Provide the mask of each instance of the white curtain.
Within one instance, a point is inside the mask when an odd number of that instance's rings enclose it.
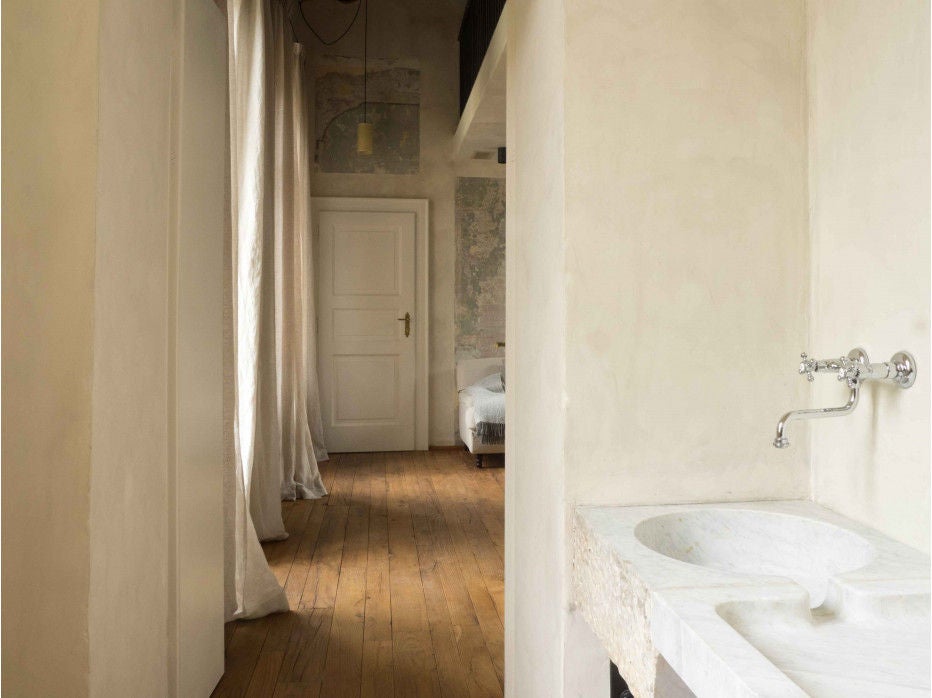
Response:
[[[310,209],[310,149],[308,112],[305,91],[303,46],[285,39],[285,21],[281,6],[274,2],[273,15],[279,40],[274,42],[275,136],[274,172],[283,174],[274,181],[276,292],[276,364],[278,368],[278,413],[280,425],[283,471],[281,499],[318,498],[326,494],[316,462],[328,458],[324,445],[318,388]]]
[[[281,498],[317,498],[326,494],[316,462],[327,457],[323,444],[316,369],[310,224],[308,124],[300,46],[291,42],[282,5],[275,0],[228,0],[230,106],[233,351],[235,475],[227,509],[232,540],[228,543],[227,618],[256,617],[288,608],[285,596],[266,563],[258,540],[280,540],[288,537],[281,516]]]

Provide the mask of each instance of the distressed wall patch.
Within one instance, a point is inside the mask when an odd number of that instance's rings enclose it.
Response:
[[[356,151],[357,125],[363,117],[363,86],[362,61],[354,58],[325,58],[315,68],[315,126],[316,134],[315,161],[318,172],[336,173],[417,174],[419,167],[420,143],[420,70],[411,61],[389,60],[369,60],[366,115],[374,130],[373,155],[358,155]]]
[[[456,359],[504,356],[504,350],[495,344],[505,340],[505,183],[504,179],[461,177],[456,180],[455,206],[456,262],[455,311]]]

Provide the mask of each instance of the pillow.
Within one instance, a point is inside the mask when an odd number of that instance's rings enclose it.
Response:
[[[499,373],[495,373],[484,377],[475,382],[471,387],[475,387],[485,389],[494,392],[503,392],[504,389],[501,374]]]

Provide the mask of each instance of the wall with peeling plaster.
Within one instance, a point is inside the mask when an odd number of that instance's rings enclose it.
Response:
[[[505,180],[496,178],[458,177],[456,181],[455,204],[456,260],[455,310],[455,343],[456,359],[504,356],[504,349],[497,345],[505,339]]]
[[[315,66],[315,145],[314,160],[317,171],[333,173],[417,174],[419,168],[420,146],[419,120],[420,104],[420,71],[415,65],[396,60],[368,60],[366,66],[366,83],[364,91],[362,61],[354,58],[321,59]],[[357,151],[357,126],[365,117],[366,121],[373,124],[373,154],[360,156]]]

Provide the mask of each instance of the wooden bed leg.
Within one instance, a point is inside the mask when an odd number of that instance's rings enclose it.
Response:
[[[483,454],[476,454],[475,459],[475,464],[477,468],[483,468]]]

